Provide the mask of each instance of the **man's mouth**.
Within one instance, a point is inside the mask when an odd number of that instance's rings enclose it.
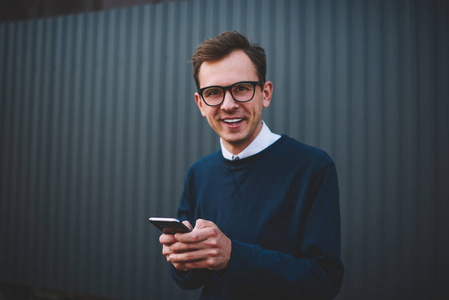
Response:
[[[224,122],[228,124],[236,124],[242,121],[244,119],[238,118],[234,118],[236,119],[223,119]]]

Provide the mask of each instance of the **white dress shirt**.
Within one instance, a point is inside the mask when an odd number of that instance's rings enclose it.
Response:
[[[234,155],[230,152],[224,147],[222,139],[220,137],[220,142],[222,154],[226,159],[231,160],[242,159],[256,154],[262,151],[278,140],[281,136],[277,134],[272,133],[266,124],[262,120],[263,125],[262,129],[255,139],[241,152],[237,155]]]

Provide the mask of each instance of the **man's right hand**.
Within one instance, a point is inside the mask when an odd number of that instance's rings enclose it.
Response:
[[[170,255],[174,253],[175,252],[171,251],[170,246],[176,243],[177,241],[174,236],[176,235],[172,234],[162,234],[159,239],[160,243],[163,245],[162,250],[162,254],[166,257],[167,261],[171,261],[169,259]],[[177,270],[182,271],[189,271],[189,269],[185,267],[185,265],[178,263],[172,263]],[[192,230],[193,230],[193,226],[187,220],[182,223],[185,225]]]

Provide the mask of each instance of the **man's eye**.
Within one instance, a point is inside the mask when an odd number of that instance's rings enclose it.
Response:
[[[208,89],[204,91],[204,95],[207,97],[220,95],[221,93],[220,89],[210,88],[212,89]]]
[[[243,92],[251,90],[251,85],[246,84],[242,84],[240,85],[234,86],[233,91],[236,92]]]

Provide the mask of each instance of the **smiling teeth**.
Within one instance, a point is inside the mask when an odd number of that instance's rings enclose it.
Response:
[[[227,123],[232,123],[241,121],[243,119],[227,119],[223,121]]]

